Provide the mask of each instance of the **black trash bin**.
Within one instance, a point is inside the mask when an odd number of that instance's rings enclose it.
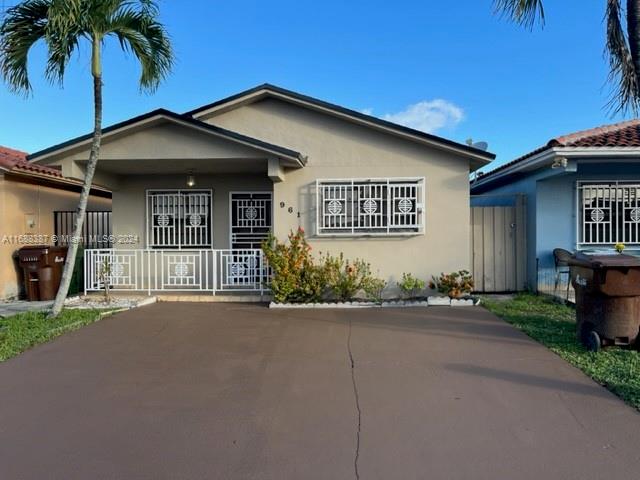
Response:
[[[22,269],[25,292],[26,292],[27,300],[32,301],[53,300],[54,299],[61,281],[62,272],[67,252],[67,247],[43,246],[26,246],[19,249],[18,254],[19,265]]]
[[[589,350],[596,351],[606,345],[637,345],[640,331],[640,259],[629,255],[620,254],[608,255],[588,255],[579,253],[570,258],[571,281],[576,293],[577,334],[579,339]]]

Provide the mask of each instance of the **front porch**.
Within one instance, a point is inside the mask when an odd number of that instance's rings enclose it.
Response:
[[[231,294],[243,299],[248,295],[263,295],[268,292],[267,284],[269,272],[261,249],[192,249],[188,250],[166,249],[85,249],[84,262],[84,294],[105,290],[105,282],[113,292],[145,292],[149,295],[166,296],[168,300],[197,295],[220,295]]]

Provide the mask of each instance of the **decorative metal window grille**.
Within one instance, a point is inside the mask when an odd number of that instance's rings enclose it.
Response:
[[[620,242],[628,244],[640,244],[640,184],[620,182],[602,183],[585,183],[579,182],[577,190],[578,194],[578,243],[585,245],[610,245]]]
[[[318,235],[413,235],[423,233],[424,229],[424,178],[389,178],[387,179],[332,179],[316,181],[317,231]]]
[[[230,244],[231,248],[236,249],[257,249],[261,248],[262,241],[266,239],[271,231],[272,225],[272,196],[271,192],[230,192],[230,219],[231,217]]]
[[[170,191],[147,191],[147,218],[148,246],[154,248],[161,247],[179,248],[212,247],[211,222],[212,191],[192,191],[172,190]]]

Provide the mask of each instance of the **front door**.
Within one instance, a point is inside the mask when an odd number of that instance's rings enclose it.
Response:
[[[230,192],[230,247],[233,249],[260,249],[262,243],[268,236],[271,231],[273,214],[272,209],[272,192]]]

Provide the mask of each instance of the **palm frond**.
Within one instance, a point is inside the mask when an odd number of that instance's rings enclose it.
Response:
[[[26,0],[7,10],[0,25],[0,73],[12,91],[18,92],[29,93],[31,89],[27,66],[29,52],[35,43],[44,38],[47,26],[48,12],[50,5],[50,0]]]
[[[607,35],[605,53],[608,59],[610,68],[609,82],[616,85],[616,89],[607,105],[613,113],[617,113],[631,111],[636,114],[640,107],[638,75],[622,24],[622,9],[620,0],[607,0],[607,6],[605,19],[607,28]]]
[[[526,27],[531,29],[538,20],[542,26],[545,22],[545,14],[542,0],[494,0],[494,10],[501,13],[513,21]]]
[[[126,51],[131,51],[136,57],[141,65],[140,85],[142,89],[149,91],[155,90],[159,84],[169,73],[173,65],[173,53],[168,35],[163,25],[159,23],[157,16],[158,12],[154,2],[150,0],[145,0],[141,8],[136,8],[128,1],[110,19],[105,35],[115,35],[118,39],[122,48]]]
[[[44,74],[48,80],[62,84],[66,67],[82,36],[86,36],[87,27],[86,23],[88,2],[84,0],[50,0],[51,5],[49,9],[47,26],[45,34],[48,50],[47,66]]]

